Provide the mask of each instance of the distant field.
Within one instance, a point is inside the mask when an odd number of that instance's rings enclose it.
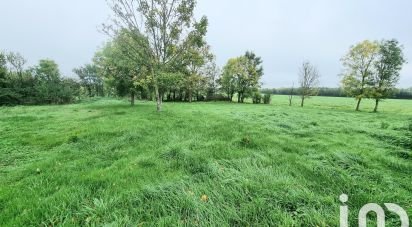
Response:
[[[358,211],[364,204],[390,202],[400,204],[412,218],[412,100],[387,100],[380,105],[380,113],[371,113],[374,103],[367,99],[361,106],[362,112],[356,112],[354,99],[317,97],[307,100],[305,108],[299,108],[297,97],[295,106],[289,107],[287,96],[274,96],[272,105],[261,105],[226,103],[165,103],[163,112],[156,114],[154,102],[140,102],[133,108],[124,100],[104,99],[63,106],[0,107],[0,226],[75,226],[79,225],[144,226],[198,225],[203,226],[339,226],[339,195],[346,192],[349,196],[351,226],[356,226]],[[387,226],[393,226],[400,221],[387,212]]]

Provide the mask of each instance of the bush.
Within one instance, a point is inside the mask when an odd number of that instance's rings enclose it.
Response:
[[[253,95],[252,99],[254,104],[260,104],[262,100],[262,96],[259,92],[255,92]]]
[[[263,100],[264,104],[270,104],[271,102],[271,94],[264,94]]]
[[[227,96],[220,94],[214,94],[216,95],[212,95],[207,98],[206,101],[231,101]]]

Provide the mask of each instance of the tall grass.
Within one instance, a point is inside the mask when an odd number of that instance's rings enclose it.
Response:
[[[163,112],[156,113],[154,104],[149,102],[130,107],[126,101],[105,99],[74,105],[0,108],[0,226],[52,226],[56,225],[73,226],[95,225],[122,226],[194,226],[337,226],[339,219],[339,194],[349,194],[350,219],[353,226],[357,225],[357,215],[360,208],[370,202],[381,204],[387,202],[398,203],[412,215],[411,152],[412,133],[410,127],[412,116],[411,101],[389,100],[382,103],[382,113],[372,114],[373,104],[365,100],[363,112],[353,112],[354,103],[352,99],[336,98],[314,98],[307,101],[305,108],[289,107],[286,96],[273,96],[271,105],[258,105],[219,103],[166,103]],[[399,222],[397,216],[388,214],[388,221],[391,226]]]

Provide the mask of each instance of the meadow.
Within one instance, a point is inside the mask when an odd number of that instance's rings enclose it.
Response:
[[[412,100],[387,100],[381,104],[379,113],[372,113],[374,101],[364,100],[361,112],[354,112],[355,100],[348,98],[333,98],[317,97],[307,100],[304,108],[298,107],[299,99],[292,108],[288,106],[287,96],[274,96],[271,105],[259,105],[216,102],[204,103],[165,103],[163,112],[157,113],[153,102],[138,102],[135,107],[129,106],[127,100],[103,99],[84,101],[78,104],[58,106],[34,106],[0,107],[0,226],[238,226],[339,226],[339,196],[344,193],[349,195],[350,223],[357,226],[357,217],[360,207],[371,202],[381,204],[388,202],[400,204],[412,217]],[[387,212],[387,226],[400,226],[398,217]]]

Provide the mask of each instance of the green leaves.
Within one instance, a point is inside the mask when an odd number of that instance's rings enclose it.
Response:
[[[223,70],[222,78],[219,80],[223,90],[229,95],[227,96],[232,96],[236,91],[238,94],[238,102],[243,102],[246,97],[251,96],[254,91],[257,91],[260,86],[259,81],[263,74],[263,67],[261,66],[262,62],[261,58],[256,56],[253,52],[246,52],[245,56],[241,56],[236,58],[229,59]]]
[[[401,68],[406,61],[404,58],[402,51],[402,47],[397,40],[391,39],[393,40],[371,41],[364,41],[352,47],[346,56],[342,58],[342,62],[345,68],[345,72],[343,73],[342,86],[348,95],[354,97],[359,100],[363,98],[372,98],[376,100],[376,104],[375,111],[377,111],[379,100],[387,98],[391,95],[399,79]]]
[[[397,40],[385,40],[380,43],[379,55],[374,65],[376,72],[372,78],[373,82],[373,86],[372,88],[374,96],[372,97],[381,99],[389,96],[392,92],[399,80],[401,70],[406,61],[403,55],[402,48]]]
[[[200,51],[207,46],[204,38],[207,31],[208,22],[206,17],[202,17],[198,23],[194,17],[194,11],[197,0],[113,0],[111,6],[114,13],[113,24],[105,26],[105,31],[110,35],[118,36],[125,31],[137,42],[129,42],[121,41],[121,49],[129,55],[133,56],[137,56],[137,63],[145,66],[147,72],[153,79],[152,87],[154,88],[158,105],[156,109],[161,110],[163,92],[159,91],[161,73],[187,73],[190,77],[197,72],[193,73],[198,67],[202,66],[206,63],[202,58],[201,53],[196,55],[196,51]],[[186,69],[191,66],[195,67],[191,69]],[[188,93],[192,93],[190,87]],[[140,71],[141,67],[136,70]]]

